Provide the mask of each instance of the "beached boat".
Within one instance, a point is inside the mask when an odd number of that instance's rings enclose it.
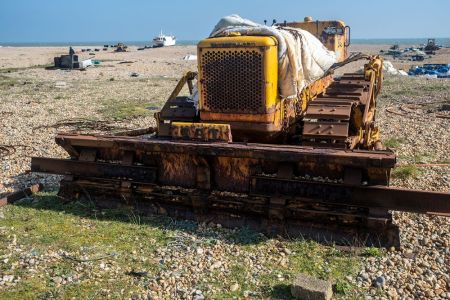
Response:
[[[176,37],[171,35],[168,36],[163,34],[161,29],[161,31],[160,34],[153,39],[153,47],[157,47],[172,46],[176,44]]]

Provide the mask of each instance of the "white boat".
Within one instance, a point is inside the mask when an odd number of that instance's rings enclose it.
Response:
[[[160,34],[153,39],[153,46],[155,47],[159,47],[172,46],[176,44],[176,37],[174,36],[168,36],[163,34],[161,29],[161,31]]]

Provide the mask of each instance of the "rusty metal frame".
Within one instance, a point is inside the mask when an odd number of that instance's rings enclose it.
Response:
[[[391,150],[375,151],[248,143],[215,143],[187,140],[178,140],[141,136],[95,136],[59,134],[55,140],[73,157],[69,159],[32,158],[32,171],[67,175],[61,183],[60,195],[70,198],[86,193],[100,205],[135,205],[143,213],[149,212],[202,221],[214,219],[225,226],[246,226],[272,234],[300,235],[316,239],[356,244],[349,241],[353,238],[366,245],[400,246],[398,227],[393,224],[391,215],[387,210],[396,210],[443,215],[450,214],[450,194],[396,189],[378,185],[387,185],[390,170],[395,164],[395,155]],[[321,181],[297,177],[304,167],[314,173],[340,174],[344,181],[340,183]],[[273,170],[274,174],[263,174],[266,169]],[[362,183],[365,178],[369,179],[366,186]]]
[[[242,158],[267,159],[275,161],[294,162],[314,162],[318,163],[323,162],[329,164],[336,163],[349,166],[364,168],[372,167],[385,168],[394,168],[396,161],[395,153],[389,150],[379,151],[355,150],[324,148],[319,148],[304,146],[245,143],[214,143],[195,141],[176,141],[168,139],[142,139],[133,137],[117,136],[95,136],[58,134],[55,141],[62,147],[67,150],[82,147],[88,147],[99,149],[106,149],[110,148],[119,151],[133,151],[138,150],[150,152],[192,154],[203,156],[209,155]]]

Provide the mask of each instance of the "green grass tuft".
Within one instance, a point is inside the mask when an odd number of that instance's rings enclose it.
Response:
[[[346,295],[350,293],[352,291],[353,287],[349,282],[345,281],[338,281],[335,286],[335,289],[336,293],[344,295]]]
[[[142,105],[134,105],[130,103],[124,103],[117,101],[119,102],[112,102],[100,112],[108,118],[111,118],[117,121],[138,117],[148,116],[152,116],[153,112],[146,108],[146,104],[142,102]]]
[[[393,177],[396,178],[402,179],[404,180],[411,177],[413,178],[417,178],[421,173],[420,169],[417,166],[413,165],[406,165],[404,166],[399,166],[393,169],[392,174]]]
[[[398,148],[403,142],[404,144],[404,139],[398,138],[390,138],[385,141],[384,140],[384,145],[389,148]]]
[[[362,254],[363,256],[372,257],[381,257],[383,254],[382,250],[380,248],[372,247],[369,247],[365,248]]]

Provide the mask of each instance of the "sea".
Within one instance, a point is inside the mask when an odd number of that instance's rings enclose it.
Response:
[[[40,47],[63,46],[91,46],[114,45],[119,41],[79,41],[77,42],[4,42],[0,42],[0,46],[7,47]],[[393,45],[397,44],[401,45],[418,46],[427,43],[428,38],[398,38],[366,39],[358,39],[356,38],[351,40],[351,44],[360,44],[383,45]],[[151,41],[122,41],[125,45],[142,47],[146,45],[151,45]],[[450,47],[450,38],[436,38],[436,43],[445,47]],[[199,40],[178,40],[176,45],[196,45]]]

